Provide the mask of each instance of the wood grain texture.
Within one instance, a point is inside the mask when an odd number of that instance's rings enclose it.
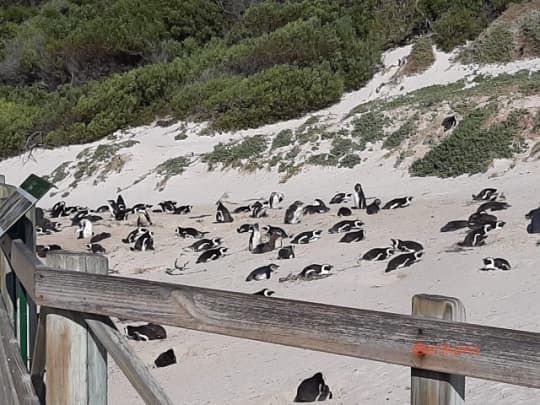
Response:
[[[415,368],[411,368],[411,405],[465,405],[465,377],[460,375],[443,373],[435,371],[426,370]],[[420,294],[413,296],[412,302],[412,315],[426,318],[465,322],[466,318],[464,304],[457,298],[434,295]]]
[[[30,374],[35,391],[42,402],[44,402],[44,387],[43,380],[46,362],[46,317],[48,312],[46,307],[42,307],[38,317],[38,324],[36,332],[36,337],[33,350]]]
[[[8,316],[4,304],[0,300],[0,384],[2,387],[0,390],[0,403],[3,404],[39,405],[39,400],[35,393],[32,385],[30,376],[23,362],[19,352],[19,348]]]
[[[40,305],[136,320],[154,322],[196,330],[385,362],[453,374],[457,374],[526,386],[540,388],[540,333],[512,330],[465,323],[426,319],[404,315],[275,298],[269,299],[246,294],[126,278],[41,269],[37,271],[35,287],[36,300]],[[431,355],[418,355],[413,352],[413,345],[420,341],[430,345],[478,346],[481,353],[450,356],[438,353]]]
[[[147,367],[132,349],[127,340],[115,327],[110,318],[105,317],[86,315],[85,320],[92,332],[99,341],[107,350],[118,366],[144,401],[148,404],[165,405],[172,405],[173,403],[159,384],[154,378]]]

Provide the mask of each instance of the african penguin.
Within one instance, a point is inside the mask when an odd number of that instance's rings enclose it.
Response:
[[[275,234],[282,238],[288,238],[288,236],[286,232],[282,228],[273,226],[271,225],[267,225],[262,227],[261,226],[261,230],[265,232],[270,235]]]
[[[153,232],[149,231],[149,232],[143,234],[137,237],[137,238],[133,247],[129,247],[131,251],[141,251],[154,250],[154,245]]]
[[[468,227],[469,225],[469,221],[465,220],[455,220],[449,222],[440,229],[440,232],[451,232]]]
[[[365,231],[361,229],[360,230],[354,231],[349,232],[344,235],[343,236],[339,241],[339,243],[346,243],[357,242],[361,241],[365,239]]]
[[[128,338],[140,341],[161,340],[167,337],[166,331],[163,326],[153,323],[148,323],[148,324],[137,326],[126,326],[126,334]]]
[[[362,221],[356,220],[344,220],[337,223],[331,227],[328,231],[330,233],[335,233],[348,232],[354,230],[360,230],[364,224]]]
[[[315,199],[315,200],[317,204],[309,205],[304,206],[302,211],[303,215],[308,215],[322,213],[326,213],[330,211],[330,210],[321,199]]]
[[[56,203],[55,203],[50,211],[50,214],[51,218],[57,218],[63,214],[66,205],[65,201],[60,201]]]
[[[52,244],[50,245],[36,245],[36,252],[39,257],[46,257],[47,252],[57,250],[62,250],[62,248],[60,245]]]
[[[487,233],[490,226],[486,224],[481,227],[470,231],[469,231],[462,242],[458,242],[458,245],[464,247],[470,247],[481,246],[485,244],[485,240],[487,237]]]
[[[406,196],[408,197],[397,198],[393,199],[385,204],[382,208],[383,209],[392,209],[403,208],[409,206],[414,197],[410,196]]]
[[[283,247],[278,251],[278,259],[282,260],[283,259],[288,259],[295,258],[295,255],[293,246],[289,246],[291,245]]]
[[[111,233],[107,232],[102,232],[98,234],[91,237],[90,242],[91,243],[95,243],[99,242],[103,240],[111,237]]]
[[[352,193],[353,203],[353,207],[359,209],[365,209],[366,207],[366,200],[362,187],[360,183],[356,183],[354,187],[354,192]]]
[[[488,201],[488,202],[482,204],[478,207],[477,212],[488,211],[494,211],[503,210],[511,207],[511,205],[505,202],[492,201]]]
[[[305,267],[299,274],[300,277],[306,278],[314,276],[319,276],[329,274],[333,268],[333,266],[328,264],[312,264],[310,265]]]
[[[410,253],[415,252],[419,252],[424,250],[423,245],[418,242],[413,241],[409,240],[391,239],[390,239],[394,250],[398,250],[404,252]]]
[[[137,215],[137,226],[140,227],[147,226],[151,226],[152,222],[149,214],[146,208],[136,208],[133,213]]]
[[[254,202],[251,207],[251,212],[250,216],[253,218],[259,218],[266,217],[267,213],[265,208],[263,204],[260,201]]]
[[[255,295],[259,295],[267,297],[269,297],[275,293],[275,292],[268,289],[269,288],[265,288],[261,290],[254,293],[252,294]]]
[[[98,254],[105,254],[106,252],[105,248],[100,244],[98,243],[89,243],[91,244],[87,244],[86,246],[91,253]]]
[[[192,212],[193,206],[191,205],[182,205],[184,206],[175,207],[173,213],[173,214],[178,215],[184,215],[188,214]]]
[[[250,236],[248,246],[248,251],[253,252],[256,247],[260,244],[262,243],[262,236],[259,228],[259,224],[257,223],[251,226],[249,230]]]
[[[484,267],[481,269],[486,271],[489,270],[501,270],[506,271],[511,269],[511,265],[510,264],[506,259],[502,258],[485,257],[483,260]]]
[[[302,232],[298,234],[293,237],[290,243],[297,244],[306,244],[315,241],[319,240],[322,234],[322,230],[318,230],[314,231],[308,231]]]
[[[313,376],[302,381],[297,389],[296,397],[294,398],[294,402],[298,403],[302,402],[306,402],[323,401],[327,399],[332,399],[333,395],[328,386],[325,382],[322,373],[318,372]]]
[[[445,132],[449,130],[457,125],[457,121],[455,115],[453,115],[451,116],[445,117],[442,122],[442,125],[444,129],[444,133]]]
[[[284,222],[286,224],[295,224],[300,223],[302,214],[302,210],[303,202],[297,200],[287,208],[285,215]]]
[[[366,252],[360,259],[361,260],[374,261],[381,261],[386,260],[392,256],[395,252],[394,248],[388,247],[384,248],[374,248]]]
[[[348,216],[352,216],[352,211],[350,208],[346,207],[340,207],[337,213],[338,218],[339,217]]]
[[[79,226],[77,232],[77,239],[83,239],[90,238],[93,234],[93,227],[92,223],[88,220],[86,219],[82,219],[79,224]]]
[[[175,234],[180,237],[185,238],[189,238],[198,239],[202,238],[207,234],[210,232],[203,232],[191,227],[177,227],[175,231]]]
[[[218,223],[229,223],[233,222],[233,219],[229,211],[220,200],[217,202],[216,221]]]
[[[268,202],[269,202],[269,207],[272,209],[274,209],[278,207],[280,203],[282,203],[285,197],[283,193],[277,192],[272,192],[270,195]]]
[[[265,253],[272,251],[276,248],[276,241],[281,238],[280,237],[279,235],[274,233],[270,235],[270,239],[266,242],[257,244],[255,247],[252,251],[252,253],[256,254],[260,254]]]
[[[155,359],[154,363],[156,367],[164,367],[169,365],[174,364],[177,362],[175,354],[173,349],[170,349],[162,353]]]
[[[245,233],[249,232],[253,224],[249,224],[247,223],[242,225],[236,229],[237,233]]]
[[[537,208],[537,209],[530,211],[526,216],[527,219],[530,219],[531,222],[528,224],[526,229],[529,234],[535,234],[540,233],[540,208]]]
[[[373,202],[366,207],[366,212],[368,215],[372,215],[376,214],[380,211],[381,207],[380,209],[381,202],[382,203],[380,199],[375,199]]]
[[[329,203],[332,204],[340,204],[349,202],[352,198],[352,193],[345,193],[342,192],[335,194],[332,198]]]
[[[390,272],[397,269],[406,267],[410,266],[420,260],[421,256],[425,253],[422,251],[416,251],[414,252],[401,254],[393,258],[389,261],[387,266],[384,272]]]
[[[492,222],[497,221],[497,217],[494,215],[488,214],[484,211],[477,211],[469,216],[468,221],[468,225],[471,229],[472,228],[480,227],[487,223],[491,223]]]
[[[477,194],[473,194],[472,197],[473,200],[478,200],[493,201],[497,198],[498,194],[496,188],[485,188],[482,190]]]
[[[228,248],[224,247],[217,247],[219,248],[210,249],[203,252],[198,258],[196,262],[197,263],[207,263],[207,262],[216,260],[223,256],[228,252]]]
[[[276,272],[279,267],[278,265],[272,263],[268,265],[257,268],[250,273],[246,278],[247,282],[255,280],[258,281],[265,279],[270,279],[271,275],[271,273]]]
[[[191,249],[195,252],[200,252],[214,248],[216,248],[220,246],[222,242],[222,239],[218,237],[210,239],[202,239],[197,241],[188,247]]]
[[[122,239],[123,244],[124,243],[134,243],[137,238],[145,233],[147,233],[150,231],[146,228],[142,227],[138,227],[137,229],[131,231],[126,238]]]

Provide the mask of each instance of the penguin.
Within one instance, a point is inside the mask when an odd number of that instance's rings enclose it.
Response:
[[[155,366],[159,368],[168,366],[177,362],[175,354],[173,349],[170,349],[162,353],[156,358],[154,362]]]
[[[408,197],[397,198],[393,199],[385,204],[382,208],[383,209],[392,209],[403,208],[409,206],[414,197],[410,196],[406,196]]]
[[[340,207],[337,213],[338,218],[339,217],[348,216],[352,216],[352,211],[350,208],[346,207]]]
[[[91,245],[92,243],[96,243],[109,238],[111,237],[111,234],[107,232],[102,232],[98,234],[91,237],[90,241]]]
[[[488,201],[488,202],[482,204],[478,207],[477,212],[488,211],[494,211],[503,210],[511,207],[511,205],[505,202],[492,201]]]
[[[92,223],[88,220],[86,219],[82,219],[79,224],[79,226],[77,232],[77,239],[83,239],[90,238],[93,234],[93,227]]]
[[[50,245],[36,245],[36,252],[38,256],[43,258],[47,256],[47,252],[57,250],[62,250],[62,247],[59,245],[54,244]]]
[[[540,208],[536,208],[538,209],[532,210],[526,215],[526,218],[532,221],[528,224],[526,229],[529,234],[535,234],[540,233]]]
[[[306,244],[314,241],[319,240],[322,234],[322,230],[318,230],[314,231],[308,231],[302,232],[293,237],[293,238],[290,243],[297,244]]]
[[[486,224],[481,227],[470,231],[466,235],[463,241],[458,243],[458,245],[464,247],[468,247],[481,246],[485,244],[485,240],[487,237],[487,233],[490,226]]]
[[[366,209],[366,200],[362,187],[360,183],[356,183],[354,187],[354,192],[352,193],[353,203],[354,208],[361,209]]]
[[[135,241],[134,247],[130,247],[131,252],[132,251],[141,251],[154,250],[154,245],[153,232],[149,231],[149,232],[143,234],[138,237]]]
[[[392,256],[395,252],[394,248],[390,247],[385,247],[387,248],[374,248],[368,251],[361,257],[359,261],[361,260],[374,261],[381,261],[386,260]]]
[[[279,267],[278,265],[272,263],[268,265],[257,268],[250,273],[246,278],[245,282],[254,281],[259,281],[265,279],[270,279],[271,275],[271,273],[276,272]]]
[[[394,239],[390,239],[394,250],[398,250],[404,252],[410,253],[415,252],[419,252],[424,250],[423,245],[418,242],[407,240]]]
[[[51,235],[52,232],[49,230],[44,229],[40,226],[35,226],[36,235],[41,236],[47,235]]]
[[[105,254],[106,252],[105,248],[100,244],[98,243],[89,243],[91,244],[87,244],[86,246],[91,253],[98,254]]]
[[[314,200],[318,203],[317,204],[304,206],[302,212],[303,215],[308,215],[320,213],[326,213],[330,211],[330,210],[321,199],[316,199]]]
[[[123,244],[124,243],[134,243],[137,238],[145,233],[147,233],[150,231],[146,228],[142,227],[138,227],[138,228],[130,232],[126,238],[122,239]]]
[[[267,215],[266,210],[264,207],[263,203],[262,203],[258,201],[251,205],[251,212],[250,216],[253,218],[259,218],[266,217]]]
[[[207,262],[216,260],[223,256],[228,252],[228,248],[224,247],[217,247],[219,248],[210,249],[203,252],[198,258],[196,262],[197,263],[207,263]]]
[[[384,273],[387,273],[397,269],[406,267],[410,266],[420,260],[420,259],[424,253],[423,251],[416,251],[414,252],[401,254],[393,258],[389,261]]]
[[[491,223],[492,222],[497,221],[497,217],[495,215],[487,214],[486,211],[477,211],[469,216],[468,221],[468,226],[471,228],[475,228],[480,227],[487,223]]]
[[[276,241],[281,237],[277,234],[275,233],[270,235],[270,239],[267,242],[261,243],[255,246],[255,247],[252,251],[252,253],[256,254],[260,254],[269,252],[275,250],[276,246]]]
[[[103,213],[109,211],[109,206],[107,205],[103,205],[99,206],[96,210],[95,208],[94,212],[99,213]]]
[[[465,220],[454,220],[449,222],[442,227],[440,228],[440,232],[452,232],[460,229],[467,228],[469,225],[469,221]]]
[[[89,213],[89,211],[85,210],[77,212],[74,216],[73,216],[71,221],[71,225],[78,225],[82,219],[85,219]]]
[[[442,125],[444,129],[444,133],[457,125],[457,121],[455,115],[450,115],[452,116],[445,117],[442,122]]]
[[[497,189],[495,188],[485,188],[482,190],[477,194],[472,194],[472,199],[477,201],[481,200],[488,201],[494,201],[498,196]]]
[[[283,247],[278,251],[278,259],[281,260],[286,259],[290,259],[295,258],[295,255],[293,246],[289,246],[291,245]]]
[[[152,208],[153,205],[151,204],[142,203],[138,203],[136,204],[127,211],[134,213],[138,210],[144,209],[148,210],[148,209]]]
[[[331,228],[327,231],[332,234],[336,233],[347,232],[354,230],[360,230],[361,228],[364,224],[362,221],[358,220],[344,220],[337,223],[331,227]]]
[[[525,213],[525,218],[527,219],[531,219],[535,216],[539,214],[540,214],[540,207],[533,209],[526,214]]]
[[[151,226],[152,222],[149,214],[146,208],[137,208],[133,211],[137,216],[137,225],[138,227]]]
[[[126,326],[126,334],[129,339],[133,339],[139,341],[163,340],[167,338],[167,334],[165,328],[159,324],[151,323],[146,324],[138,326]]]
[[[343,236],[339,241],[338,243],[346,243],[357,242],[361,241],[365,239],[365,231],[361,229],[360,230],[349,232],[344,235]]]
[[[296,224],[301,222],[302,210],[303,202],[297,200],[287,208],[285,215],[284,222],[286,224]]]
[[[272,209],[278,208],[280,204],[284,201],[284,194],[279,192],[272,192],[270,195],[268,202],[269,202],[269,207]]]
[[[159,208],[154,209],[152,212],[158,213],[159,212],[170,214],[174,214],[176,210],[176,206],[177,202],[169,200],[165,201],[162,201],[157,204]]]
[[[200,252],[219,247],[222,243],[222,239],[218,237],[210,239],[202,239],[195,242],[191,245],[188,247],[195,252]]]
[[[223,204],[220,200],[215,204],[217,204],[216,221],[218,223],[229,223],[233,222],[233,219],[229,211]]]
[[[275,293],[275,292],[268,289],[269,288],[265,288],[261,290],[254,293],[252,294],[255,295],[259,295],[267,297],[269,297]]]
[[[64,210],[66,205],[65,201],[60,201],[56,203],[55,203],[50,211],[50,214],[51,218],[57,218],[61,216],[63,216]]]
[[[488,232],[501,229],[505,226],[506,222],[502,221],[492,221],[494,222],[489,222],[485,224],[485,225],[489,226],[486,228],[487,232]]]
[[[325,382],[322,373],[318,372],[313,376],[302,381],[298,387],[294,402],[298,403],[303,402],[308,402],[323,401],[327,399],[332,399],[333,395],[328,386]]]
[[[352,198],[352,193],[347,193],[339,192],[334,195],[331,199],[329,203],[330,204],[339,204],[348,203]]]
[[[250,224],[246,223],[247,224],[242,224],[241,226],[236,229],[237,233],[245,233],[249,232],[249,231],[253,225],[254,224]]]
[[[511,269],[511,265],[510,264],[506,259],[502,258],[485,257],[483,260],[484,267],[480,270],[488,271],[489,270],[501,270],[506,271]]]
[[[268,225],[261,227],[261,230],[265,232],[270,235],[275,234],[282,238],[288,238],[288,236],[286,232],[282,228],[269,225]]]
[[[175,207],[173,212],[172,213],[176,215],[184,215],[188,214],[192,212],[193,206],[191,205],[182,205],[184,206]]]
[[[333,268],[333,266],[328,264],[311,264],[303,269],[299,274],[300,277],[305,278],[330,274],[330,273]]]
[[[373,215],[378,213],[379,212],[381,208],[380,207],[381,203],[382,203],[380,199],[375,199],[372,203],[368,205],[366,209],[366,213],[369,215]]]
[[[249,232],[250,232],[250,236],[248,246],[248,251],[253,252],[256,247],[260,244],[262,243],[262,237],[260,232],[259,225],[258,223],[251,225]]]
[[[185,238],[189,238],[198,239],[202,238],[207,234],[210,232],[203,232],[191,227],[177,227],[175,231],[175,234],[180,237]]]

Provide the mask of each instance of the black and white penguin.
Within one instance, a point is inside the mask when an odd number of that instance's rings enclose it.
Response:
[[[267,212],[266,211],[265,205],[259,201],[257,201],[251,205],[251,211],[250,216],[253,218],[260,218],[268,216]]]
[[[252,205],[245,205],[247,206],[242,206],[238,207],[233,210],[233,214],[248,213],[250,213],[252,209]]]
[[[526,219],[529,219],[531,222],[528,224],[526,229],[529,234],[535,234],[540,233],[540,208],[539,208],[532,210],[526,214]]]
[[[492,231],[501,229],[505,226],[506,222],[498,220],[498,221],[489,222],[485,224],[485,225],[489,226],[486,228],[487,232],[491,232]]]
[[[352,198],[352,193],[347,193],[339,192],[334,195],[331,199],[329,203],[330,204],[341,204],[350,202]]]
[[[136,229],[131,231],[126,238],[122,239],[123,244],[124,243],[134,243],[137,238],[145,233],[149,233],[149,229],[143,227],[139,227]]]
[[[511,205],[505,202],[495,201],[489,201],[487,202],[482,204],[478,207],[477,212],[481,212],[494,211],[504,210],[511,207]]]
[[[496,188],[485,188],[482,190],[477,194],[472,194],[472,199],[478,201],[484,200],[485,201],[493,201],[498,197],[498,193]]]
[[[297,200],[287,208],[285,215],[284,222],[286,224],[295,224],[300,223],[302,215],[302,210],[303,202]]]
[[[365,239],[365,231],[361,229],[360,230],[354,231],[349,232],[344,235],[343,236],[339,241],[339,243],[346,243],[357,242],[361,241]]]
[[[352,216],[352,211],[350,208],[346,207],[340,207],[337,213],[337,216],[340,217],[348,216]]]
[[[534,216],[539,215],[540,215],[540,207],[533,209],[526,214],[525,213],[525,218],[528,219],[532,219]]]
[[[50,245],[36,245],[36,252],[39,257],[46,257],[47,253],[51,251],[58,250],[62,250],[61,246],[56,244],[52,244]]]
[[[210,249],[203,252],[198,258],[196,262],[197,263],[207,263],[207,262],[216,260],[223,256],[228,252],[228,248],[224,247],[217,247],[219,248]]]
[[[408,197],[397,198],[393,199],[385,204],[382,208],[383,209],[392,209],[403,208],[409,206],[414,197],[410,196],[406,196]]]
[[[270,239],[264,243],[260,243],[257,245],[255,247],[252,251],[252,253],[257,254],[267,253],[273,251],[276,247],[277,241],[281,239],[281,237],[277,234],[275,233],[270,235]],[[280,245],[281,247],[281,243],[280,241]]]
[[[326,213],[330,211],[330,208],[326,206],[324,202],[320,199],[315,199],[316,203],[317,204],[308,205],[304,206],[302,211],[303,215],[309,215],[313,214]]]
[[[315,276],[318,276],[330,274],[330,273],[333,268],[333,266],[329,264],[312,264],[310,265],[305,267],[299,274],[300,277],[307,278]]]
[[[108,205],[102,205],[95,209],[94,212],[99,213],[103,213],[109,211],[110,209]]]
[[[291,245],[283,247],[278,251],[278,259],[281,260],[286,259],[290,259],[295,258],[295,255],[293,246],[289,246]]]
[[[195,252],[201,252],[221,246],[222,240],[221,238],[217,237],[216,238],[208,239],[202,239],[195,242],[191,245],[188,247]]]
[[[82,210],[84,211],[79,211],[75,213],[71,220],[71,225],[78,225],[82,219],[86,219],[85,218],[89,220],[90,219],[86,218],[88,216],[89,212],[88,210]]]
[[[149,209],[154,205],[150,204],[142,203],[137,203],[129,209],[128,208],[128,212],[134,213],[138,210],[144,209],[148,210]]]
[[[380,211],[381,207],[380,209],[381,202],[382,203],[380,199],[375,199],[373,202],[366,207],[366,212],[368,215],[372,215],[376,214]]]
[[[483,261],[484,267],[481,269],[486,271],[491,270],[501,270],[506,271],[511,269],[511,266],[509,262],[505,259],[503,258],[499,258],[487,257],[483,259]]]
[[[279,205],[283,202],[285,197],[283,193],[279,192],[272,192],[268,200],[269,206],[271,209],[275,209],[279,207]]]
[[[137,238],[133,247],[129,247],[131,251],[143,251],[154,250],[154,243],[153,232],[149,231],[149,232],[143,234],[138,237]]]
[[[364,254],[360,259],[359,262],[360,260],[375,261],[381,261],[386,260],[392,256],[395,252],[394,248],[390,247],[385,247],[387,248],[375,248],[371,249]]]
[[[165,367],[169,365],[174,364],[177,362],[175,354],[173,349],[170,349],[162,353],[156,358],[154,362],[155,366],[159,368],[161,367]]]
[[[251,226],[249,230],[250,236],[248,246],[248,251],[253,252],[256,247],[260,244],[262,243],[262,236],[259,228],[259,224],[257,223]]]
[[[180,237],[185,238],[191,238],[195,239],[202,238],[207,234],[210,232],[206,232],[200,231],[192,227],[177,227],[175,231],[175,234]]]
[[[266,225],[266,226],[261,227],[261,230],[269,235],[276,234],[280,237],[283,238],[288,238],[288,235],[285,230],[282,229],[282,228],[270,225]]]
[[[103,240],[107,239],[111,237],[111,233],[107,232],[102,232],[98,234],[91,237],[90,242],[91,243],[97,243]]]
[[[144,341],[159,340],[166,339],[167,335],[166,331],[164,327],[158,324],[152,323],[147,324],[138,326],[126,326],[126,334],[129,339],[133,339],[139,341]]]
[[[365,209],[367,205],[366,200],[362,187],[360,183],[356,183],[354,187],[354,191],[352,194],[353,203],[353,207],[359,209]]]
[[[43,227],[39,226],[35,226],[35,229],[36,235],[40,236],[49,235],[52,233],[51,231],[47,229],[43,229]]]
[[[92,223],[88,220],[86,219],[82,219],[79,224],[79,226],[77,230],[77,239],[85,239],[90,238],[93,234],[93,227]]]
[[[444,129],[444,133],[445,132],[449,130],[457,125],[457,121],[455,115],[453,115],[451,116],[445,117],[442,122],[442,125]]]
[[[176,210],[176,207],[177,201],[168,200],[166,201],[162,201],[157,204],[158,208],[155,208],[152,212],[158,213],[162,212],[160,213],[174,214]]]
[[[495,221],[497,221],[497,217],[495,215],[487,214],[486,211],[477,211],[469,216],[468,221],[468,226],[471,228],[475,228],[483,226],[484,224],[491,223]]]
[[[308,231],[302,232],[294,236],[291,241],[292,244],[306,244],[315,241],[319,240],[322,234],[322,230],[317,230],[315,231]]]
[[[466,247],[470,247],[481,246],[485,244],[485,240],[487,237],[487,232],[490,227],[487,223],[481,227],[472,230],[467,233],[463,241],[458,243],[459,246]]]
[[[254,224],[250,224],[246,223],[247,224],[242,224],[241,226],[236,229],[237,233],[245,233],[249,232],[249,231],[253,225]]]
[[[303,402],[308,402],[323,401],[327,399],[332,399],[333,395],[328,386],[325,382],[322,373],[318,372],[312,377],[306,379],[301,382],[297,389],[296,397],[294,398],[294,402],[298,403]]]
[[[263,289],[252,294],[255,295],[259,295],[267,297],[269,297],[275,293],[275,292],[270,290],[267,288],[263,288]]]
[[[389,261],[387,266],[385,270],[386,273],[397,269],[406,267],[410,266],[415,263],[418,262],[424,253],[423,251],[416,251],[414,252],[401,254],[393,258]]]
[[[229,223],[233,222],[233,219],[229,211],[220,200],[217,202],[216,221],[218,223]]]
[[[271,275],[271,273],[276,272],[279,267],[278,265],[272,263],[268,265],[257,268],[250,273],[246,278],[247,282],[256,280],[257,281],[265,279],[270,279]]]
[[[424,250],[424,247],[418,242],[409,240],[391,239],[390,239],[394,250],[398,250],[402,252],[412,253],[413,252],[419,252]]]
[[[336,233],[347,232],[355,230],[360,230],[364,224],[362,221],[358,220],[344,220],[337,223],[331,227],[328,231],[328,232],[332,234]]]
[[[50,217],[53,218],[57,218],[61,216],[63,216],[64,210],[65,209],[66,205],[65,201],[60,201],[56,203],[55,203],[50,211]]]
[[[460,229],[467,228],[469,225],[469,221],[465,220],[454,220],[449,222],[442,227],[441,226],[440,232],[452,232]]]
[[[192,212],[193,206],[191,205],[182,205],[184,206],[175,207],[173,214],[178,215],[184,215],[188,214]]]
[[[147,209],[145,208],[135,208],[133,212],[136,216],[137,214],[137,225],[138,227],[142,227],[151,226],[152,222],[149,214]]]
[[[105,254],[106,252],[106,250],[101,244],[97,243],[89,243],[91,244],[87,244],[86,246],[91,253],[98,254]]]

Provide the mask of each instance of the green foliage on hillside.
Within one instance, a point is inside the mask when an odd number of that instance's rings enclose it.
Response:
[[[243,161],[259,156],[267,149],[267,139],[262,135],[255,135],[257,136],[247,137],[238,142],[231,142],[227,144],[220,143],[213,147],[213,151],[204,155],[202,160],[207,163],[209,170],[213,170],[217,165],[221,164],[223,169],[228,168],[238,168],[242,166]]]
[[[404,74],[408,75],[421,73],[428,69],[435,61],[435,56],[433,50],[433,46],[432,41],[428,38],[421,38],[415,42],[413,46],[410,54],[407,59],[407,62],[404,68]]]

